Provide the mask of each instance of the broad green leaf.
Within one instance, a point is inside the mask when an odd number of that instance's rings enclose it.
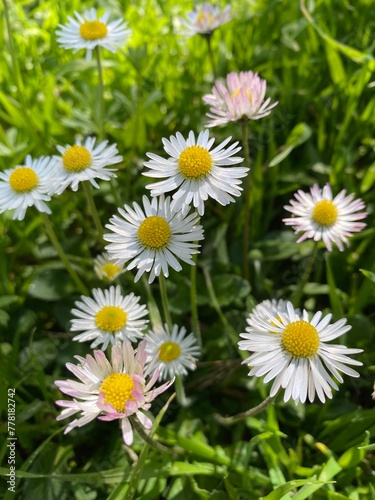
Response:
[[[327,482],[320,481],[312,479],[306,479],[302,480],[295,480],[287,482],[279,486],[273,490],[273,492],[266,496],[261,498],[260,500],[281,500],[286,494],[295,489],[301,486],[308,485],[318,485],[318,487],[323,486],[321,485],[333,483],[331,481]],[[298,498],[296,494],[293,498],[294,499]]]
[[[48,301],[53,301],[61,299],[70,295],[74,289],[74,286],[69,275],[65,271],[59,270],[48,270],[50,271],[45,271],[37,275],[35,279],[30,283],[28,290],[28,294],[36,298]]]

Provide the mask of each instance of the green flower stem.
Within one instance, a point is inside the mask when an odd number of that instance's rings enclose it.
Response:
[[[217,76],[216,66],[215,64],[213,52],[211,42],[212,33],[207,35],[203,35],[207,42],[208,52],[212,70],[214,80],[216,80]]]
[[[202,342],[199,321],[198,313],[197,294],[197,253],[192,256],[195,265],[191,266],[191,278],[190,289],[191,311],[193,332],[197,340],[199,347],[202,347]]]
[[[102,242],[103,238],[103,235],[104,231],[96,206],[94,199],[89,181],[83,181],[83,186],[87,199],[89,207],[90,212],[94,221],[95,226],[97,230],[99,237],[99,238]]]
[[[301,279],[297,288],[292,295],[291,300],[295,308],[299,307],[301,299],[302,298],[305,286],[310,276],[315,260],[319,243],[320,242],[316,241],[314,243],[313,249],[310,256]]]
[[[8,0],[3,0],[4,10],[5,23],[7,28],[9,53],[11,57],[12,63],[12,70],[14,82],[17,88],[21,104],[25,105],[24,92],[24,87],[20,70],[19,69],[16,52],[13,39],[12,28],[10,21],[8,4]],[[26,105],[23,111],[28,113],[28,109]]]
[[[98,83],[99,105],[99,130],[100,132],[99,137],[102,141],[105,136],[104,128],[105,128],[104,124],[105,120],[104,105],[104,85],[102,67],[100,53],[100,47],[96,45],[95,50],[98,72]]]
[[[136,416],[130,416],[128,417],[132,425],[136,430],[142,439],[150,446],[154,448],[163,453],[174,454],[173,450],[163,445],[156,441],[148,434],[147,433],[142,425]]]
[[[226,317],[222,311],[214,289],[212,281],[211,276],[207,267],[203,267],[203,272],[211,304],[215,310],[219,317],[223,325],[229,340],[243,360],[248,357],[248,353],[245,352],[239,349],[238,344],[239,337],[236,331],[228,321]]]
[[[243,275],[246,280],[250,281],[249,266],[248,258],[249,248],[250,220],[250,209],[251,187],[251,181],[250,172],[248,172],[245,183],[245,196],[244,209],[245,215],[244,219],[243,246],[242,250],[243,264]],[[249,145],[248,126],[248,122],[244,122],[241,124],[242,130],[242,137],[244,157],[244,166],[250,169],[250,156]]]
[[[139,482],[141,478],[141,474],[146,462],[151,445],[146,441],[142,449],[138,460],[131,472],[128,482],[129,482],[129,486],[127,490],[125,495],[124,500],[132,500],[136,494],[137,489]],[[149,437],[152,438],[155,431],[159,425],[164,415],[175,395],[174,393],[161,410],[157,416],[155,420],[154,425],[150,432]],[[174,450],[174,453],[178,453],[180,450]]]
[[[40,212],[41,218],[46,228],[49,237],[60,258],[80,292],[84,295],[89,295],[89,291],[81,280],[76,272],[73,268],[68,259],[61,245],[60,244],[51,222],[46,213]]]
[[[175,378],[175,387],[177,400],[182,407],[186,407],[190,405],[191,401],[190,399],[186,397],[185,391],[182,379],[180,376],[176,375]]]
[[[163,311],[164,313],[164,317],[170,331],[171,333],[173,327],[169,306],[167,292],[166,287],[166,283],[165,278],[162,272],[161,272],[159,276],[159,284],[162,303]]]
[[[261,403],[257,406],[248,410],[245,412],[229,417],[224,417],[218,414],[214,415],[215,420],[222,425],[228,426],[233,424],[237,422],[253,416],[259,413],[265,409],[268,405],[272,403],[276,396],[269,396]]]

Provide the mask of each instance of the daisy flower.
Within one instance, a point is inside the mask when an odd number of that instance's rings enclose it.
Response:
[[[151,160],[143,164],[151,170],[142,175],[157,178],[166,178],[166,180],[150,184],[145,187],[151,190],[151,196],[157,196],[177,189],[173,196],[175,210],[187,210],[192,202],[200,215],[204,215],[204,202],[210,197],[224,206],[235,201],[233,196],[240,196],[242,190],[240,178],[245,177],[249,168],[229,166],[243,162],[243,158],[233,156],[241,150],[237,141],[226,149],[224,147],[230,142],[231,136],[211,151],[215,138],[209,138],[209,132],[206,130],[201,132],[196,141],[194,133],[190,131],[187,140],[183,138],[182,134],[178,132],[175,137],[171,136],[169,140],[163,138],[164,150],[171,156],[167,159],[151,153],[146,153]]]
[[[23,220],[28,207],[34,206],[41,212],[51,213],[51,211],[45,202],[50,201],[52,195],[55,190],[56,169],[56,162],[53,158],[47,157],[41,157],[35,160],[29,154],[25,160],[25,164],[0,172],[0,214],[5,211],[15,209],[13,219],[18,220]]]
[[[176,376],[182,376],[187,375],[188,370],[195,370],[196,366],[196,358],[200,356],[200,349],[194,336],[191,332],[187,337],[186,334],[186,328],[179,329],[177,325],[173,325],[171,333],[165,323],[164,328],[155,329],[147,333],[147,342],[146,351],[148,355],[148,362],[152,362],[156,359],[153,365],[153,370],[160,370],[160,379],[171,379]]]
[[[211,119],[206,126],[211,127],[232,122],[253,120],[257,120],[270,114],[272,109],[279,103],[277,102],[270,104],[270,97],[265,100],[266,88],[266,80],[262,79],[255,73],[251,71],[237,73],[233,72],[228,74],[226,78],[226,86],[220,80],[216,80],[212,90],[212,94],[207,94],[203,96],[203,101],[210,106],[210,111],[206,116]]]
[[[115,264],[113,260],[109,256],[108,252],[103,252],[96,257],[94,261],[94,270],[98,277],[103,280],[109,282],[115,279],[121,274],[122,270],[122,266]]]
[[[117,155],[118,151],[116,145],[107,146],[108,141],[103,141],[95,146],[96,138],[88,136],[83,145],[79,139],[75,145],[57,146],[58,151],[62,154],[55,157],[59,167],[59,187],[56,194],[60,194],[70,185],[73,191],[77,191],[80,182],[88,180],[95,188],[100,188],[95,179],[109,180],[117,175],[114,172],[117,168],[105,168],[109,165],[117,164],[123,160],[122,156]]]
[[[285,209],[293,214],[292,218],[283,219],[286,225],[292,226],[296,233],[303,232],[302,236],[296,242],[301,242],[309,238],[313,238],[315,242],[322,240],[329,251],[332,251],[332,243],[336,244],[341,252],[345,249],[343,243],[348,244],[348,237],[351,237],[353,233],[361,231],[367,224],[357,221],[363,219],[367,216],[367,212],[358,212],[366,207],[361,199],[353,200],[354,194],[346,195],[346,190],[342,190],[334,199],[330,187],[327,183],[322,190],[316,184],[310,189],[310,193],[306,193],[300,190],[294,195],[297,200],[290,200],[290,205],[284,206]]]
[[[76,427],[82,427],[96,418],[105,421],[120,420],[120,425],[125,444],[129,446],[133,443],[133,431],[129,417],[136,416],[145,429],[151,429],[152,421],[145,413],[151,406],[151,402],[160,394],[169,388],[173,380],[153,389],[159,375],[157,370],[150,378],[149,369],[144,370],[147,354],[145,350],[146,344],[145,340],[134,350],[129,342],[112,346],[111,363],[106,357],[103,351],[99,350],[94,351],[94,356],[88,355],[84,358],[80,356],[74,356],[79,361],[78,365],[67,363],[67,367],[80,381],[72,380],[56,381],[55,383],[62,393],[75,398],[71,401],[59,400],[55,403],[64,408],[56,420],[61,420],[79,413],[79,417],[70,422],[65,430],[65,434],[69,432]]]
[[[307,313],[304,309],[302,314],[298,315],[289,301],[286,312],[275,312],[270,308],[261,312],[268,311],[268,319],[264,318],[263,313],[258,317],[254,314],[245,332],[239,335],[245,339],[238,342],[240,350],[246,350],[252,353],[249,358],[242,361],[252,367],[249,376],[264,377],[264,383],[274,380],[269,396],[275,396],[280,388],[285,389],[284,398],[285,403],[292,398],[297,405],[299,401],[303,403],[308,399],[313,403],[316,393],[320,401],[324,403],[327,397],[332,398],[332,388],[339,390],[334,378],[339,382],[344,382],[339,372],[354,377],[359,377],[358,373],[346,365],[362,365],[362,363],[350,358],[349,355],[362,352],[362,349],[348,348],[344,345],[330,344],[326,342],[339,337],[351,329],[349,325],[345,325],[347,319],[342,319],[332,324],[329,323],[333,315],[329,314],[322,319],[322,312],[317,312],[310,321]]]
[[[169,274],[168,265],[179,272],[182,268],[177,258],[191,265],[195,265],[192,259],[192,255],[198,253],[199,246],[196,242],[203,239],[203,231],[202,226],[198,225],[199,217],[195,213],[187,215],[177,210],[171,205],[170,198],[162,196],[151,201],[144,195],[143,200],[143,210],[137,203],[133,203],[133,208],[127,205],[118,209],[120,216],[115,215],[110,220],[111,224],[105,225],[111,232],[104,235],[104,240],[111,242],[106,248],[111,258],[121,265],[129,262],[126,268],[130,270],[135,268],[139,269],[134,280],[138,281],[144,272],[150,272],[149,283],[162,273],[167,278]]]
[[[94,289],[92,291],[93,299],[89,297],[81,296],[81,301],[75,302],[76,309],[72,309],[72,313],[77,319],[72,319],[71,331],[83,331],[72,339],[81,342],[94,340],[90,347],[94,348],[101,344],[104,351],[109,344],[114,344],[119,341],[129,340],[133,342],[139,338],[143,337],[142,331],[146,327],[148,320],[142,319],[148,312],[145,305],[139,305],[140,297],[136,297],[133,293],[123,297],[119,286],[111,286],[108,290]]]
[[[127,28],[127,23],[123,23],[122,19],[118,19],[112,22],[108,22],[110,15],[109,11],[105,11],[102,16],[99,16],[95,8],[84,11],[82,15],[74,11],[75,18],[68,16],[68,22],[66,25],[58,24],[60,29],[56,31],[57,36],[57,40],[60,46],[66,49],[73,49],[75,53],[82,49],[86,49],[86,60],[91,60],[92,56],[92,51],[97,47],[102,47],[114,53],[118,47],[124,46],[131,34],[131,30]]]
[[[226,6],[222,12],[220,8],[209,3],[204,2],[200,5],[196,5],[193,11],[186,14],[186,18],[179,18],[183,26],[182,34],[189,36],[197,34],[204,36],[211,36],[214,30],[226,23],[232,19],[231,9],[230,6]]]

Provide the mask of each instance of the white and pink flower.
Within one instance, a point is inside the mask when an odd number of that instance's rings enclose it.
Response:
[[[211,94],[207,94],[203,96],[203,101],[210,106],[210,111],[206,116],[211,119],[205,126],[212,127],[234,121],[240,121],[257,120],[270,114],[272,110],[279,102],[270,103],[270,98],[265,99],[267,83],[256,74],[251,71],[237,73],[233,72],[228,74],[226,78],[226,86],[220,80],[216,80]]]
[[[105,421],[119,420],[124,442],[129,446],[133,443],[133,432],[130,417],[137,417],[142,426],[146,429],[151,429],[152,421],[145,412],[151,407],[151,402],[160,394],[169,388],[173,384],[174,379],[156,388],[153,387],[159,377],[159,370],[155,371],[151,377],[152,364],[145,369],[145,365],[147,358],[146,347],[147,341],[143,340],[135,351],[129,342],[113,345],[111,363],[107,358],[104,352],[100,350],[94,351],[94,356],[88,355],[84,358],[80,356],[75,356],[79,363],[78,365],[67,363],[67,367],[79,380],[56,381],[55,383],[62,393],[75,398],[71,401],[59,400],[55,403],[64,408],[56,420],[62,420],[78,413],[80,418],[76,418],[65,428],[65,434],[77,427],[82,427],[96,418]]]

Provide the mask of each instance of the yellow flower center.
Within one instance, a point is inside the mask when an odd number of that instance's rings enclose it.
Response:
[[[37,186],[38,182],[38,176],[32,168],[23,166],[15,168],[9,177],[9,184],[13,190],[19,193],[23,193],[31,191]]]
[[[66,149],[62,157],[63,164],[64,168],[70,172],[80,172],[84,170],[91,165],[92,159],[90,152],[84,147],[79,145],[75,145]]]
[[[198,25],[203,24],[207,19],[208,24],[210,25],[213,23],[214,17],[213,15],[202,11],[203,12],[200,12],[196,19],[196,22]]]
[[[246,89],[245,91],[247,96],[250,103],[251,105],[252,103],[252,92],[251,94],[250,90]],[[240,93],[241,88],[236,89],[231,95],[232,99],[233,98],[237,97]]]
[[[330,200],[325,199],[316,203],[313,210],[312,215],[314,221],[321,225],[329,226],[335,223],[337,219],[338,215],[338,211],[336,205]]]
[[[142,245],[154,249],[158,249],[165,246],[168,242],[171,236],[171,230],[169,225],[167,221],[163,218],[159,216],[149,216],[141,223],[138,229],[138,237]]]
[[[203,177],[209,173],[211,169],[213,164],[211,155],[205,148],[201,146],[197,146],[193,145],[188,147],[183,151],[181,153],[178,160],[178,166],[180,171],[185,177],[193,179],[197,179]]]
[[[176,359],[180,356],[181,352],[180,346],[176,343],[169,341],[166,342],[160,346],[159,350],[158,359],[161,361],[168,363]]]
[[[282,343],[284,347],[292,356],[305,358],[316,354],[320,343],[319,335],[315,327],[305,320],[298,320],[287,325],[282,334]]]
[[[80,25],[80,35],[86,40],[95,40],[103,38],[107,35],[107,28],[106,24],[96,20],[97,21],[86,21]]]
[[[119,330],[125,326],[127,319],[127,315],[125,311],[117,306],[105,306],[96,314],[95,319],[97,326],[102,330],[113,333]]]
[[[121,373],[112,373],[104,379],[98,391],[104,394],[105,397],[104,402],[109,403],[114,407],[117,412],[124,412],[126,407],[127,400],[135,401],[135,398],[131,394],[134,389],[134,381],[130,375]]]
[[[114,264],[109,262],[109,263],[104,264],[101,269],[102,271],[106,276],[109,281],[113,279],[120,271],[120,266]]]

